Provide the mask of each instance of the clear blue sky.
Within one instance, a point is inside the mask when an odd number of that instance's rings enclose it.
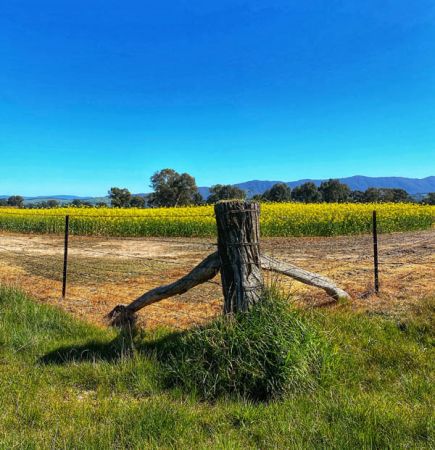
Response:
[[[435,132],[435,2],[431,0],[329,0],[321,1],[263,0],[171,0],[147,1],[73,0],[16,0],[2,2],[0,17],[0,194],[46,195],[51,194],[103,195],[112,186],[126,187],[135,192],[149,191],[149,178],[154,171],[168,167],[195,175],[198,185],[239,182],[254,179],[288,180],[356,175],[422,177],[434,174]]]

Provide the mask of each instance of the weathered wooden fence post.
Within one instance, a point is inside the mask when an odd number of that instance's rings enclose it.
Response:
[[[67,282],[67,278],[68,256],[68,252],[69,230],[69,215],[66,215],[65,218],[64,242],[64,254],[63,269],[62,290],[62,299],[65,300],[66,294]]]
[[[373,211],[372,220],[373,243],[374,268],[374,289],[377,295],[379,292],[379,272],[378,249],[377,226],[377,219],[376,210]]]
[[[224,313],[234,313],[240,311],[245,311],[259,300],[264,286],[261,265],[259,243],[260,230],[259,223],[260,207],[258,203],[251,201],[230,200],[217,203],[215,209],[218,237],[218,251],[221,264],[221,274],[224,298]]]

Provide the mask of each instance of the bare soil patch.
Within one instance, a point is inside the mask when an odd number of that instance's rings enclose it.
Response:
[[[128,238],[70,237],[68,294],[65,300],[60,300],[63,256],[63,236],[19,234],[0,232],[0,282],[18,285],[41,301],[56,304],[78,316],[100,324],[104,323],[104,315],[118,303],[128,303],[148,289],[171,282],[183,275],[216,248],[213,239],[191,238]],[[321,238],[263,238],[262,251],[306,269],[329,276],[352,295],[353,299],[348,305],[338,305],[321,291],[275,275],[267,276],[268,282],[277,282],[293,296],[295,302],[302,307],[343,307],[369,310],[375,313],[399,315],[423,299],[434,295],[435,230],[387,234],[379,236],[381,294],[377,296],[373,294],[372,240],[370,235]],[[163,301],[142,310],[141,317],[150,327],[160,324],[180,328],[205,321],[221,312],[222,298],[219,275],[214,280],[177,297]]]

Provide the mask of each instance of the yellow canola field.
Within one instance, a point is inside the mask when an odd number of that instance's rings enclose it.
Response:
[[[213,206],[143,209],[81,208],[30,209],[0,208],[0,230],[30,233],[60,233],[64,232],[65,216],[70,215],[70,233],[78,235],[130,236],[215,236],[216,230]],[[397,204],[392,203],[378,204],[326,204],[277,203],[261,205],[261,232],[263,236],[327,236],[366,233],[371,232],[372,214],[373,210],[377,211],[379,232],[418,230],[431,228],[435,218],[435,206],[423,206],[409,203]]]

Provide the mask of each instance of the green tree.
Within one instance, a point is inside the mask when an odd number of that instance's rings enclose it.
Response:
[[[131,195],[130,191],[128,189],[124,188],[113,187],[108,191],[108,195],[110,199],[112,207],[121,208],[126,208],[130,207]]]
[[[384,189],[382,190],[384,194],[384,201],[389,202],[399,203],[402,202],[407,202],[411,201],[411,199],[408,193],[403,189],[395,188],[391,188],[393,189]]]
[[[197,204],[201,202],[202,198],[199,193],[194,177],[186,173],[179,174],[179,173],[172,169],[164,169],[157,172],[151,177],[151,186],[154,191],[149,199],[149,203],[153,206],[161,206],[165,207],[184,206]]]
[[[60,203],[56,200],[55,199],[51,199],[46,202],[47,206],[47,208],[55,208],[59,207]]]
[[[277,183],[263,193],[262,198],[267,201],[274,202],[287,202],[291,201],[291,190],[287,184],[283,183]]]
[[[364,193],[364,202],[374,202],[372,203],[381,202],[396,202],[394,203],[403,202],[408,202],[412,200],[409,195],[404,189],[390,188],[372,188],[367,189]]]
[[[246,199],[246,191],[241,189],[236,186],[230,185],[224,185],[218,184],[214,185],[210,188],[210,194],[207,199],[207,203],[212,204],[217,202],[221,200],[236,199]]]
[[[298,202],[311,203],[319,203],[321,200],[321,195],[316,185],[312,182],[307,182],[295,187],[292,191],[292,199]]]
[[[435,192],[430,192],[432,193],[428,193],[422,200],[423,205],[424,204],[431,205],[435,205]]]
[[[71,202],[71,206],[76,207],[91,207],[93,206],[90,202],[83,200],[79,199],[75,199]]]
[[[15,196],[10,196],[7,201],[8,206],[16,207],[21,208],[24,206],[24,199],[23,197],[18,195],[13,195]]]
[[[359,190],[352,190],[350,194],[350,201],[354,202],[355,203],[363,203],[364,201],[364,192]]]
[[[329,203],[342,203],[350,200],[350,190],[347,185],[342,183],[336,179],[330,179],[327,181],[325,181],[320,184],[319,191],[322,196],[322,200]]]
[[[380,202],[382,197],[380,189],[372,187],[367,189],[364,192],[364,199],[363,201],[367,203]]]
[[[4,207],[9,205],[8,204],[7,199],[0,199],[0,207]]]
[[[40,201],[42,202],[30,203],[25,207],[28,209],[46,209],[48,206],[46,201]]]
[[[144,208],[146,203],[145,200],[145,198],[141,196],[132,196],[130,202],[130,206],[136,208]]]
[[[193,200],[195,205],[204,205],[206,203],[204,199],[198,190],[193,196]]]

